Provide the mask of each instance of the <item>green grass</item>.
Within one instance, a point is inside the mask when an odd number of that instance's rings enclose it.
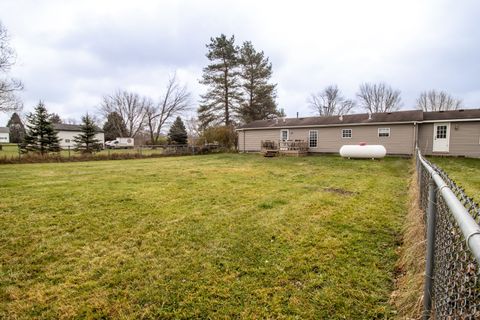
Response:
[[[160,154],[164,153],[164,150],[160,148],[154,149],[150,149],[144,148],[140,151],[137,149],[106,149],[95,153],[95,155],[100,155],[123,154],[128,153],[132,154],[141,152],[141,154],[145,155]],[[2,150],[0,150],[0,159],[3,158],[8,159],[12,158],[17,159],[19,156],[19,152],[17,144],[2,144]],[[81,152],[75,152],[73,148],[69,151],[65,149],[60,151],[60,155],[65,158],[82,156]]]
[[[471,197],[472,197],[478,202],[480,202],[480,159],[466,158],[442,157],[429,157],[430,162],[431,161],[443,169],[456,183],[464,188],[466,193]]]
[[[387,158],[381,161],[363,160],[350,161],[334,156],[295,158],[266,158],[256,155],[219,154],[206,156],[74,163],[0,165],[0,318],[245,318],[375,319],[393,317],[394,311],[388,301],[394,286],[393,279],[402,222],[406,211],[409,159]]]

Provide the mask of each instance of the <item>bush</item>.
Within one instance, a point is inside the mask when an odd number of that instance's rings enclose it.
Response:
[[[215,127],[210,127],[204,130],[204,131],[198,140],[197,140],[200,145],[213,144],[218,144],[222,148],[231,149],[236,148],[237,142],[237,134],[233,126],[217,126]]]

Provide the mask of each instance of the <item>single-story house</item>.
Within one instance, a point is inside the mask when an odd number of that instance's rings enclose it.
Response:
[[[261,141],[289,141],[302,140],[308,143],[308,153],[338,153],[341,146],[361,143],[382,145],[387,149],[387,154],[396,155],[412,155],[417,144],[423,154],[428,155],[448,155],[474,157],[480,158],[480,109],[463,109],[452,111],[424,112],[420,110],[414,110],[382,113],[364,114],[355,114],[339,116],[291,118],[280,118],[254,121],[238,128],[238,151],[243,152],[261,152]]]
[[[8,127],[0,127],[0,143],[9,143],[10,141],[10,131]]]
[[[81,127],[80,125],[64,124],[54,124],[54,128],[58,131],[58,136],[60,143],[60,147],[63,149],[74,148],[75,146],[74,137],[82,133]],[[102,129],[96,126],[96,131],[95,138],[99,140],[103,146],[105,141],[104,138],[104,133]]]

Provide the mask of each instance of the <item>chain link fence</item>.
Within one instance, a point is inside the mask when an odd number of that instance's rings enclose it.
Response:
[[[480,206],[471,198],[441,169],[428,161],[418,154],[417,159],[417,167],[420,192],[420,205],[425,214],[425,221],[434,225],[429,229],[433,231],[431,238],[426,234],[427,241],[431,243],[433,269],[429,273],[428,251],[427,255],[426,284],[431,280],[430,289],[426,287],[424,299],[431,299],[431,306],[426,300],[424,319],[432,318],[439,319],[480,319],[480,271],[479,264],[468,245],[471,235],[466,238],[455,216],[442,193],[442,188],[449,188],[464,207],[465,211],[473,218],[477,225],[480,221]],[[446,184],[439,189],[434,183],[432,176],[436,173]],[[432,219],[427,218],[429,205],[434,214]],[[434,171],[429,171],[426,165],[431,167]],[[479,235],[475,231],[473,235]],[[429,192],[429,188],[434,189]],[[429,198],[433,194],[433,199]]]

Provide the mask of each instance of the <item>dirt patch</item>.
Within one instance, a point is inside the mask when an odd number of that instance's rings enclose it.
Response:
[[[340,188],[324,188],[324,192],[325,191],[337,194],[344,195],[348,196],[358,194],[357,192],[354,192]]]

